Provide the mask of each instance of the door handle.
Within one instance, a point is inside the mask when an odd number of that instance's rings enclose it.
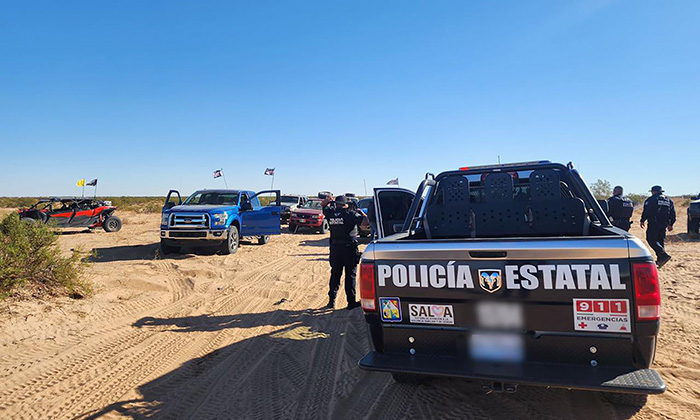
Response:
[[[469,251],[470,256],[473,258],[504,258],[508,255],[506,251]]]
[[[272,211],[271,214],[274,215],[279,215],[280,213],[276,211]]]

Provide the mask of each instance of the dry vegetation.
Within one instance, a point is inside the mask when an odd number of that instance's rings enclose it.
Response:
[[[74,297],[83,297],[91,292],[91,286],[81,277],[85,264],[81,261],[80,252],[73,252],[67,256],[63,255],[57,244],[58,236],[49,226],[21,221],[16,213],[8,213],[0,223],[0,299],[10,296],[22,297],[27,296],[37,297],[45,295],[59,295],[64,294]]]
[[[161,211],[165,197],[151,196],[113,196],[111,197],[98,197],[99,199],[109,201],[120,210],[131,211],[138,213],[156,213]],[[36,197],[0,197],[0,208],[17,208],[28,207],[35,203],[40,198]]]

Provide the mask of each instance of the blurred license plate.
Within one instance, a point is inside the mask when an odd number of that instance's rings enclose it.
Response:
[[[494,362],[511,362],[515,363],[520,362],[524,359],[524,349],[523,336],[518,334],[502,333],[480,333],[471,335],[469,346],[471,356],[474,360]]]

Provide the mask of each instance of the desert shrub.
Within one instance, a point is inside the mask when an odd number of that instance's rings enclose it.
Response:
[[[644,202],[648,197],[646,194],[642,194],[630,193],[631,194],[626,194],[628,198],[634,202],[635,206],[640,205],[642,205]]]
[[[81,275],[85,266],[78,252],[74,252],[70,257],[63,256],[57,245],[57,236],[49,226],[24,221],[20,221],[17,213],[9,213],[0,223],[0,298],[4,298],[10,295],[19,295],[26,291],[34,295],[49,294],[53,295],[62,294],[78,297],[85,296],[91,292],[90,284],[82,279]]]
[[[596,182],[590,185],[590,189],[597,200],[603,200],[609,198],[612,194],[612,189],[611,185],[609,181],[605,180],[598,179]]]

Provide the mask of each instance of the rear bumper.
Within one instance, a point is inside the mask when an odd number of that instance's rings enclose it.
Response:
[[[515,365],[480,363],[475,363],[466,359],[419,356],[404,354],[384,354],[372,351],[360,360],[359,365],[362,369],[376,371],[418,374],[434,376],[459,377],[477,380],[493,381],[536,386],[636,394],[660,394],[666,390],[666,384],[654,369],[638,369],[619,367],[611,367],[541,363],[527,363]]]

